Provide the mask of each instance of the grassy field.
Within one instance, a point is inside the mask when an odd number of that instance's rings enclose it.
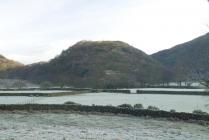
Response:
[[[8,113],[4,114],[0,114],[0,133],[1,139],[12,140],[12,139],[19,140],[29,140],[27,139],[36,140],[76,140],[95,140],[99,139],[106,140],[114,140],[125,139],[136,140],[140,139],[153,140],[172,140],[174,139],[183,140],[187,139],[192,140],[209,140],[209,133],[208,135],[209,127],[204,126],[182,122],[174,122],[161,119],[150,119],[133,117],[117,116],[105,116],[93,115],[71,114],[62,114],[46,113],[48,114],[40,113],[33,114],[21,112],[23,113],[14,114]]]

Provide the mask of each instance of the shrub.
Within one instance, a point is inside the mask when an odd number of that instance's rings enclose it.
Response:
[[[197,109],[199,110],[194,110],[193,113],[195,114],[204,115],[208,115],[208,113],[206,112],[202,112],[204,111]]]
[[[148,109],[149,110],[158,111],[160,109],[158,107],[152,106],[148,106],[147,110]]]
[[[141,104],[135,104],[134,107],[134,109],[144,109],[143,105]]]
[[[171,113],[175,113],[177,111],[173,109],[170,110]]]
[[[80,105],[80,104],[70,101],[68,101],[63,104],[72,105]]]
[[[132,105],[128,104],[122,104],[117,107],[123,108],[126,108],[133,109]]]

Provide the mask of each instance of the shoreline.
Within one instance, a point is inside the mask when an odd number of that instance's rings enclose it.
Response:
[[[30,93],[25,92],[27,93],[5,93],[7,92],[3,93],[0,93],[0,96],[20,96],[35,97],[49,97],[64,96],[76,95],[86,93],[88,92],[81,91],[83,92],[78,91],[80,92],[76,91],[62,92],[46,93],[41,93],[37,91],[38,92]]]

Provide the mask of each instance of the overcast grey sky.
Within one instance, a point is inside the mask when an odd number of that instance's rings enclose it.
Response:
[[[40,61],[46,61],[59,54],[63,50],[81,40],[120,40],[126,42],[143,51],[149,54],[165,49],[169,48],[177,44],[185,42],[205,33],[209,30],[206,26],[209,22],[209,4],[207,0],[0,0],[0,54],[12,59],[28,64]]]

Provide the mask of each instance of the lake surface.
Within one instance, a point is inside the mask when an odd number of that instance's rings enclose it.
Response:
[[[161,109],[162,110],[171,111],[169,110],[174,109],[178,112],[192,112],[193,110],[200,109],[204,111],[209,113],[209,96],[186,95],[175,95],[153,94],[132,94],[110,93],[86,93],[84,94],[72,95],[68,96],[50,97],[36,97],[14,96],[0,96],[0,104],[24,104],[28,103],[47,104],[62,104],[68,101],[71,101],[85,105],[93,105],[91,104],[100,105],[111,105],[115,106],[126,103],[133,105],[139,103],[144,104],[142,105],[146,108],[150,105],[155,106]]]
[[[53,114],[51,113],[47,114],[41,113],[27,114],[4,114],[0,114],[0,135],[1,139],[10,140],[50,140],[101,140],[165,140],[183,140],[187,139],[192,140],[209,140],[209,128],[205,126],[194,124],[182,122],[173,122],[165,120],[159,119],[146,119],[142,117],[132,117],[108,116],[90,115],[68,114]]]

